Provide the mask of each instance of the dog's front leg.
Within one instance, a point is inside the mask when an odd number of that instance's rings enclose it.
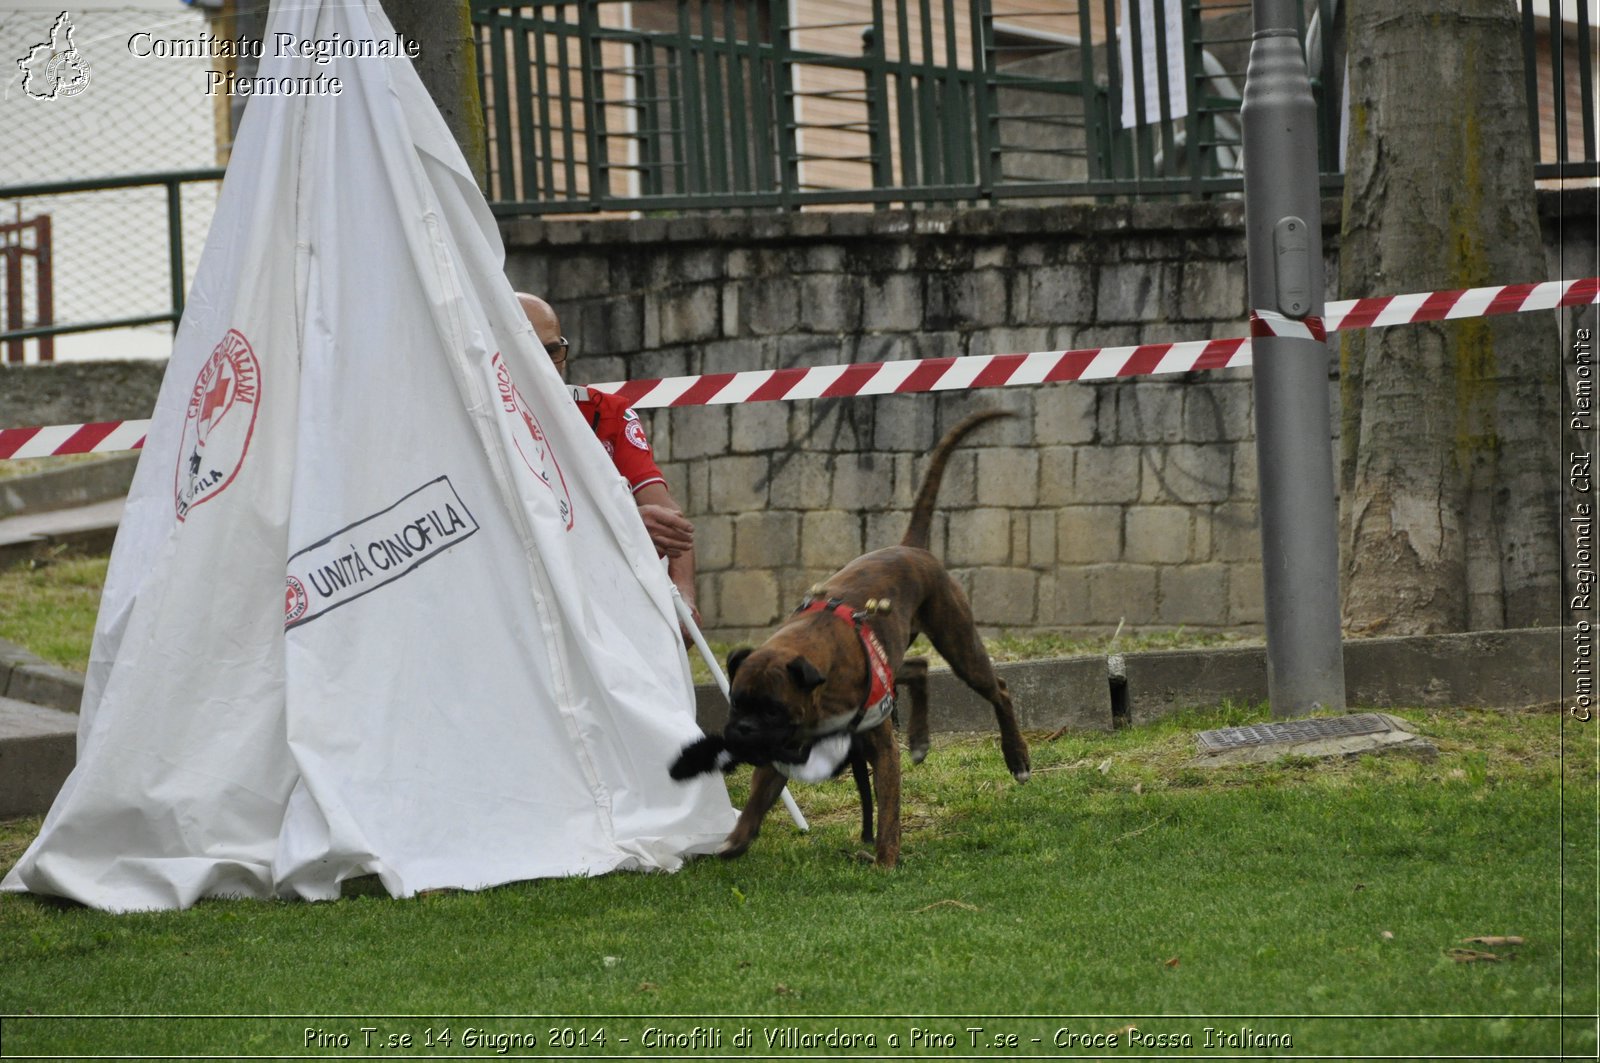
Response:
[[[873,772],[876,791],[877,818],[876,863],[883,868],[892,868],[896,865],[900,849],[900,812],[901,778],[900,755],[891,720],[885,719],[873,732]]]
[[[867,750],[858,742],[851,747],[849,759],[861,809],[862,828],[860,837],[863,843],[875,842],[873,823],[873,798]]]
[[[753,770],[750,786],[750,794],[733,830],[717,851],[717,855],[725,859],[731,859],[742,855],[758,835],[762,821],[778,798],[787,782],[786,778],[770,766],[760,766]]]

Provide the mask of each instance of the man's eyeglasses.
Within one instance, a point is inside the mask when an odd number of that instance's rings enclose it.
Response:
[[[560,364],[566,360],[570,344],[563,335],[543,345],[554,363]]]

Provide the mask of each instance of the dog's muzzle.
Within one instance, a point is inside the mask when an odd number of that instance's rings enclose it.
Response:
[[[805,760],[809,743],[799,727],[790,722],[767,721],[749,716],[738,716],[730,720],[724,729],[723,738],[729,751],[740,761],[757,765],[763,765],[776,762],[795,762]]]

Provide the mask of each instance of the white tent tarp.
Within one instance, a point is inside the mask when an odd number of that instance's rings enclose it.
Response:
[[[257,96],[241,129],[111,559],[83,702],[76,768],[4,889],[59,895],[111,910],[181,907],[208,896],[332,898],[348,877],[375,872],[392,894],[624,869],[675,868],[684,854],[711,850],[734,819],[720,779],[678,785],[666,771],[682,744],[696,737],[690,679],[666,580],[629,495],[534,338],[504,277],[498,232],[460,152],[407,59],[276,56],[279,33],[305,41],[394,39],[377,0],[278,4],[268,30],[262,77],[339,79],[339,95]]]

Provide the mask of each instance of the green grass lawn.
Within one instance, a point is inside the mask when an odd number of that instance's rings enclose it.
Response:
[[[927,764],[907,769],[902,866],[885,874],[863,859],[853,787],[845,780],[798,790],[813,831],[801,836],[779,811],[742,861],[695,860],[679,873],[546,881],[392,901],[369,878],[331,904],[208,901],[187,912],[113,916],[30,896],[0,895],[0,1055],[285,1057],[492,1055],[795,1058],[821,1054],[1110,1058],[1276,1055],[1595,1055],[1593,1017],[1596,1005],[1596,733],[1554,715],[1402,712],[1441,746],[1437,762],[1392,758],[1203,770],[1191,765],[1195,729],[1263,720],[1265,709],[1231,707],[1110,735],[1034,736],[1034,781],[1013,785],[991,738],[940,737]],[[41,567],[0,570],[0,635],[66,667],[85,667],[106,558],[60,557]],[[1089,642],[1033,637],[990,640],[998,660],[1194,643],[1178,632]],[[9,867],[38,830],[39,820],[0,821],[0,867]],[[1522,937],[1513,947],[1465,942],[1483,935]],[[835,1030],[855,1043],[807,1042]],[[729,779],[740,803],[747,773]]]
[[[538,1049],[501,1040],[510,1055],[560,1054],[549,1038],[566,1036],[573,1059],[610,1054],[769,1058],[874,1052],[872,1047],[765,1047],[771,1029],[874,1037],[876,1055],[1136,1057],[1143,1055],[1538,1055],[1595,1053],[1594,1019],[1560,1021],[1561,1013],[1594,1013],[1596,992],[1594,731],[1563,733],[1561,716],[1406,711],[1442,751],[1434,763],[1399,757],[1207,770],[1191,766],[1193,729],[1260,720],[1264,710],[1230,708],[1115,734],[1034,736],[1034,780],[1012,784],[992,739],[939,736],[928,762],[907,770],[902,865],[886,873],[863,861],[852,785],[846,780],[798,789],[813,830],[801,836],[779,810],[741,861],[695,860],[677,874],[620,874],[390,900],[368,879],[331,904],[207,901],[186,912],[113,916],[29,896],[0,896],[0,1001],[6,1054],[265,1056],[496,1054],[479,1037],[536,1037]],[[1204,1048],[1206,1028],[1291,1038],[1292,1046]],[[9,866],[39,827],[30,819],[0,824],[0,866]],[[647,1049],[651,1027],[684,1036],[698,1024],[721,1043]],[[1054,1045],[1084,1035],[1120,1038],[1114,1051]],[[1482,934],[1524,938],[1514,947],[1463,943]],[[1458,962],[1451,949],[1493,953],[1498,961]],[[363,1025],[396,1047],[363,1047]],[[731,1039],[748,1027],[754,1047],[737,1050]],[[277,1016],[181,1020],[173,1015]],[[1129,1047],[1129,1025],[1151,1040]],[[744,772],[729,781],[741,801]]]
[[[46,661],[83,672],[87,666],[95,621],[108,563],[107,556],[68,557],[40,565],[19,565],[0,569],[0,638],[21,645]]]

